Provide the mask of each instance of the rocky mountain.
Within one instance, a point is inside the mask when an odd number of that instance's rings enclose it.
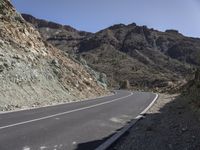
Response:
[[[25,21],[16,11],[8,0],[0,0],[0,86],[0,110],[7,110],[25,107],[29,107],[41,105],[45,105],[69,101],[91,97],[93,97],[107,93],[104,86],[93,76],[94,72],[88,72],[92,71],[89,67],[87,68],[79,62],[71,59],[68,54],[54,47],[46,42],[44,42],[38,31],[36,31],[34,27]]]
[[[151,29],[149,29],[145,26],[138,26],[135,24],[128,25],[124,25],[120,24],[101,31],[85,39],[80,43],[79,52],[95,69],[103,71],[108,72],[108,76],[112,77],[113,76],[114,80],[118,82],[121,80],[129,79],[131,85],[136,86],[148,87],[152,88],[157,87],[162,87],[173,86],[179,84],[179,81],[184,80],[187,75],[190,76],[191,70],[191,65],[199,65],[198,55],[200,51],[199,47],[200,43],[200,40],[198,39],[189,38],[185,37],[176,31],[170,30],[165,32],[161,32]],[[106,67],[114,69],[113,73],[117,75],[112,75],[111,69],[106,69]]]
[[[84,58],[91,67],[98,71],[103,72],[108,76],[110,87],[119,87],[121,82],[128,81],[133,88],[146,89],[161,89],[164,91],[177,88],[184,84],[188,78],[190,78],[193,69],[192,68],[200,65],[200,39],[187,37],[175,30],[166,30],[164,33],[153,29],[150,29],[145,26],[138,26],[134,23],[128,25],[120,24],[112,26],[93,34],[91,33],[84,34],[74,29],[69,31],[62,26],[62,29],[50,26],[41,27],[36,24],[41,24],[45,20],[39,20],[33,17],[27,17],[27,15],[23,15],[26,20],[31,23],[36,22],[38,23],[33,23],[47,41],[65,51],[71,52]],[[64,38],[62,37],[71,37],[71,39]]]
[[[66,52],[70,53],[74,54],[73,53],[77,52],[78,47],[77,46],[84,38],[92,34],[92,33],[81,31],[79,31],[71,27],[66,25],[62,25],[44,20],[40,19],[36,19],[36,18],[30,15],[26,14],[22,14],[23,18],[36,27],[41,34],[41,35],[43,38],[45,40],[51,43],[58,48],[59,48]]]
[[[193,78],[193,79],[188,82],[184,87],[183,94],[193,105],[193,106],[197,107],[198,110],[200,107],[200,98],[199,100],[200,94],[200,70],[198,69],[197,69]]]

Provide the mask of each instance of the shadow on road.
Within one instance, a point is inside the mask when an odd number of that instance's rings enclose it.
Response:
[[[103,143],[104,142],[113,135],[113,134],[107,137],[102,139],[89,142],[85,143],[82,143],[78,144],[75,150],[93,150]]]

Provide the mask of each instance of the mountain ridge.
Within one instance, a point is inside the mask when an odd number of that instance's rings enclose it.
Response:
[[[120,81],[128,80],[131,86],[137,88],[148,89],[148,88],[152,89],[164,88],[164,90],[169,89],[173,89],[185,83],[193,72],[193,68],[200,65],[200,61],[197,56],[200,56],[200,38],[195,38],[187,37],[178,32],[177,30],[169,29],[164,32],[148,28],[147,26],[138,26],[134,23],[128,25],[120,24],[114,25],[95,33],[86,35],[81,38],[79,33],[69,33],[63,30],[62,29],[62,34],[59,34],[56,29],[50,33],[45,31],[50,27],[44,28],[36,27],[44,37],[55,37],[50,39],[44,38],[49,42],[55,46],[68,53],[73,53],[73,55],[77,55],[82,57],[89,63],[87,64],[98,71],[106,73],[109,79],[110,87],[119,87]],[[71,36],[70,40],[63,38],[61,38]]]

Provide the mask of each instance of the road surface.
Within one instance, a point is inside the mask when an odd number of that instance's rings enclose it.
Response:
[[[122,91],[116,91],[116,94],[109,96],[85,101],[41,108],[30,110],[0,114],[0,150],[69,150],[92,150],[97,147],[121,128],[138,115],[152,102],[156,95],[152,93]]]

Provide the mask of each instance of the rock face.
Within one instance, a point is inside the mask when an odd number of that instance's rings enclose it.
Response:
[[[129,25],[119,24],[100,31],[94,34],[89,33],[83,34],[76,30],[70,33],[64,29],[60,34],[60,28],[56,29],[50,29],[50,27],[40,27],[36,26],[40,32],[47,41],[60,48],[64,51],[66,51],[66,47],[71,52],[82,56],[87,61],[88,65],[98,71],[103,72],[108,76],[110,87],[119,87],[121,82],[128,80],[131,87],[146,89],[156,89],[171,90],[181,86],[191,75],[191,67],[200,65],[200,39],[187,37],[184,36],[175,30],[166,30],[166,32],[160,32],[153,29],[149,29],[145,26],[138,26],[134,23]],[[71,41],[65,40],[57,40],[61,37],[68,37],[72,35]],[[25,18],[27,21],[32,22],[26,16]],[[34,18],[36,22],[41,21]],[[57,38],[55,38],[55,34],[57,34]]]
[[[195,74],[195,81],[200,82],[200,70],[197,70]]]
[[[68,54],[54,47],[46,42],[45,43],[37,30],[23,19],[20,14],[18,14],[8,0],[0,0],[0,86],[0,110],[5,110],[24,107],[28,107],[40,105],[44,105],[87,98],[104,94],[107,92],[103,86],[87,71],[83,65],[69,58]]]
[[[184,94],[189,97],[187,98],[192,101],[192,103],[196,106],[194,107],[198,107],[199,110],[200,106],[200,71],[198,68],[195,73],[194,78],[190,81],[189,81],[185,87],[185,89]]]
[[[62,49],[62,50],[71,54],[77,53],[78,45],[86,36],[93,34],[88,32],[79,31],[71,27],[66,25],[62,25],[52,22],[44,21],[46,20],[37,19],[34,17],[30,15],[24,14],[22,14],[23,18],[36,27],[42,35],[43,39],[49,42],[58,48]]]

